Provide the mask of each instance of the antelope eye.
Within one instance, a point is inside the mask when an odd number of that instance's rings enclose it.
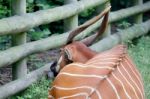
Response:
[[[60,48],[58,51],[59,55],[62,51]]]
[[[65,60],[66,59],[68,59],[68,57],[67,53],[64,53]]]

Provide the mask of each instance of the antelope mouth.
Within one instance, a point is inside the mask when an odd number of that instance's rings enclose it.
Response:
[[[56,77],[58,73],[57,66],[57,61],[53,61],[51,65],[50,64],[50,69],[48,70],[47,75],[48,78],[52,78]]]

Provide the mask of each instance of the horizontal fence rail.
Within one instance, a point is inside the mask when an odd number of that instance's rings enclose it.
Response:
[[[116,33],[103,39],[95,44],[93,44],[90,48],[98,52],[100,52],[113,47],[113,46],[118,44],[123,41],[129,40],[142,35],[148,33],[150,30],[150,20],[149,20],[145,22],[131,27],[129,28]],[[7,97],[11,95],[13,95],[20,91],[25,89],[34,82],[40,78],[41,78],[44,73],[44,71],[48,70],[50,65],[52,65],[50,64],[52,63],[48,64],[39,69],[34,71],[30,73],[26,76],[22,78],[15,81],[13,81],[1,87],[0,86],[0,90],[4,90],[2,91],[0,91],[0,99],[2,98],[2,99]],[[134,31],[134,35],[133,33]]]
[[[48,38],[36,41],[24,44],[19,46],[13,47],[4,51],[1,51],[0,54],[0,67],[7,66],[25,57],[34,53],[40,52],[51,49],[59,47],[65,44],[68,33],[66,33],[56,36],[48,37]],[[150,10],[150,2],[148,2],[144,4],[139,6],[136,6],[121,10],[114,12],[111,13],[109,23],[111,23],[122,19],[125,18],[129,17],[138,13],[142,13]],[[101,23],[101,20],[100,20],[88,28],[80,35],[75,39],[81,39],[86,36],[90,34],[91,32],[97,28],[98,28]]]
[[[28,30],[40,25],[45,24],[56,21],[67,18],[74,15],[79,13],[89,8],[91,8],[102,4],[108,1],[106,0],[88,0],[88,3],[87,0],[80,0],[82,1],[72,3],[70,4],[59,7],[58,7],[51,9],[39,11],[32,13],[25,14],[20,16],[16,16],[8,18],[1,19],[0,22],[0,35],[13,34],[19,33],[23,32],[28,31]]]

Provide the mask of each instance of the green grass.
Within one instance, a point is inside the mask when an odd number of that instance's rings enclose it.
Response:
[[[150,37],[147,36],[143,37],[142,37],[137,40],[133,40],[137,42],[136,43],[135,45],[131,43],[130,45],[129,43],[129,48],[128,50],[129,54],[132,58],[136,64],[138,68],[141,73],[144,80],[145,90],[145,94],[146,92],[147,99],[150,99]],[[20,94],[12,97],[12,98],[9,99],[47,99],[48,91],[48,86],[51,84],[48,84],[52,81],[47,80],[44,78],[43,78],[38,82],[33,84],[26,90]]]
[[[128,51],[130,56],[131,56],[137,66],[139,70],[142,75],[144,82],[145,89],[145,93],[147,97],[147,99],[150,99],[150,37],[146,36],[147,37],[141,37],[139,40],[138,38],[137,45],[134,45],[130,46]]]
[[[49,86],[50,85],[52,81],[50,80],[45,79],[45,77],[42,78],[42,79],[35,83],[30,86],[29,88],[22,92],[17,95],[14,96],[9,98],[10,99],[47,99],[48,94],[48,90]]]

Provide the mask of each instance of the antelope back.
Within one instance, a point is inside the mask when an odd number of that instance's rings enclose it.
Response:
[[[112,49],[96,55],[85,63],[73,63],[68,65],[63,68],[55,79],[53,83],[52,87],[49,91],[49,99],[100,99],[144,99],[144,91],[142,79],[136,67],[126,52],[126,48],[122,45],[118,45]]]

